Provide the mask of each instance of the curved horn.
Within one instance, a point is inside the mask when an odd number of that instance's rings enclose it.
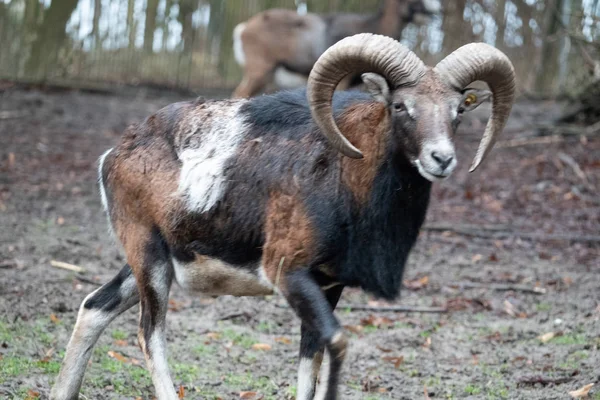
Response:
[[[350,73],[374,72],[383,76],[395,87],[402,85],[414,84],[425,74],[425,67],[422,61],[411,51],[406,47],[390,37],[371,34],[358,34],[343,39],[326,50],[316,62],[309,76],[307,87],[307,94],[310,108],[313,118],[323,133],[330,141],[333,147],[345,155],[352,158],[362,158],[362,153],[346,139],[337,126],[332,113],[332,98],[336,87],[341,80]]]
[[[461,47],[439,62],[434,69],[444,80],[457,89],[461,90],[471,83],[477,80],[486,81],[493,94],[493,101],[492,114],[488,122],[476,154],[469,170],[471,172],[477,168],[492,148],[499,133],[503,130],[511,110],[514,99],[516,81],[514,67],[506,55],[492,46],[482,43],[473,43]]]

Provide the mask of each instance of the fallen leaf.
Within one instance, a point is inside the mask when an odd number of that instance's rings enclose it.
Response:
[[[216,332],[208,332],[210,333],[206,333],[206,337],[210,338],[211,339],[216,340],[220,338],[221,336],[221,334]]]
[[[184,399],[185,395],[185,391],[184,386],[180,385],[178,391],[178,398],[181,399],[179,400]]]
[[[239,397],[241,399],[252,399],[256,398],[257,392],[249,391],[241,391]]]
[[[378,345],[375,346],[381,351],[385,353],[391,352],[392,350],[393,349],[385,348],[384,348]]]
[[[182,302],[179,302],[173,299],[169,299],[169,303],[168,301],[169,306],[169,310],[177,312],[178,311],[182,308],[183,304]]]
[[[499,260],[496,254],[495,253],[491,253],[489,257],[489,261],[492,262],[497,262]]]
[[[54,348],[50,348],[45,354],[43,358],[40,361],[40,362],[45,363],[49,362],[54,352]]]
[[[55,322],[55,324],[60,322],[60,319],[53,313],[51,313],[50,315],[50,319],[54,324]]]
[[[404,358],[403,356],[395,357],[387,356],[385,356],[381,358],[385,361],[387,361],[393,363],[395,368],[398,369],[399,367],[403,362]]]
[[[362,325],[344,325],[343,327],[347,330],[351,332],[356,334],[360,334],[363,332],[364,328]]]
[[[264,343],[257,343],[253,345],[252,344],[252,349],[257,350],[263,350],[267,351],[272,349],[271,345]]]
[[[31,389],[30,388],[27,392],[27,398],[26,396],[25,400],[30,400],[39,399],[40,397],[40,393]]]
[[[425,276],[418,279],[410,281],[408,280],[404,280],[403,283],[404,286],[409,289],[416,290],[420,289],[428,285],[429,277]]]
[[[425,342],[423,346],[423,347],[428,348],[432,347],[431,346],[431,342],[432,343],[431,337],[427,337]]]
[[[361,319],[361,325],[365,326],[369,326],[380,327],[384,325],[393,325],[394,321],[389,318],[380,316],[370,315],[369,317]]]
[[[63,225],[65,223],[65,219],[64,218],[59,216],[57,219],[57,224],[59,225]]]
[[[475,254],[472,258],[472,262],[475,263],[479,262],[483,257],[481,254]]]
[[[115,345],[123,347],[123,346],[127,346],[128,344],[129,343],[125,340],[115,340],[114,343]]]
[[[537,337],[542,343],[546,343],[556,336],[556,333],[554,332],[550,332],[546,333]]]
[[[16,160],[15,154],[12,152],[10,152],[8,156],[8,169],[12,169],[14,167]]]
[[[594,385],[594,383],[590,383],[577,390],[573,391],[570,391],[569,394],[572,397],[576,399],[584,397],[586,397],[591,389]]]
[[[424,396],[425,400],[431,400],[430,396],[428,395],[428,391],[426,386],[424,384]]]
[[[108,356],[117,360],[124,363],[128,362],[128,358],[117,352],[110,350],[112,351],[108,351],[107,354]]]
[[[276,337],[275,340],[276,342],[284,344],[291,344],[291,340],[289,338],[285,337]]]

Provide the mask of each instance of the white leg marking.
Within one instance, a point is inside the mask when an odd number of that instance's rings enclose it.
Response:
[[[330,370],[330,354],[327,349],[325,352],[325,358],[322,364],[320,372],[320,376],[319,380],[320,380],[314,399],[317,400],[324,400],[327,393],[328,385]]]
[[[77,397],[87,365],[92,353],[92,349],[102,332],[115,317],[130,307],[138,301],[135,279],[131,276],[121,285],[120,292],[122,303],[110,312],[94,309],[86,309],[83,305],[102,288],[96,290],[88,295],[81,304],[75,326],[67,348],[66,354],[58,378],[49,397],[54,400],[72,399]]]
[[[299,364],[298,372],[297,395],[296,400],[312,400],[315,388],[316,378],[316,373],[317,369],[315,367],[316,359],[302,358]]]
[[[219,107],[212,110],[210,105],[205,108],[206,112],[212,112],[213,116],[208,119],[202,114],[188,123],[191,129],[187,137],[182,137],[183,146],[179,150],[179,157],[182,162],[179,184],[179,193],[185,197],[189,208],[199,212],[205,212],[211,209],[221,198],[226,188],[227,180],[224,169],[226,164],[230,158],[235,156],[239,144],[244,136],[246,128],[244,119],[238,112],[243,102],[238,102],[227,108]]]
[[[246,26],[246,23],[240,23],[234,28],[233,35],[233,45],[234,57],[237,63],[241,66],[245,66],[245,54],[243,48],[243,44],[241,36]]]
[[[175,392],[172,380],[170,376],[166,353],[166,344],[164,328],[156,327],[147,345],[150,355],[146,354],[147,366],[151,373],[154,386],[156,391],[156,395],[159,400],[177,400],[178,398]]]

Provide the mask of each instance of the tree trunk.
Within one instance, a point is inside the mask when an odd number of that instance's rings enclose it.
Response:
[[[557,37],[560,27],[560,12],[563,0],[548,0],[545,10],[542,40],[543,41],[540,59],[537,69],[537,74],[535,86],[536,91],[546,93],[554,92],[555,87],[555,77],[557,73],[559,49]]]
[[[97,48],[101,47],[101,41],[99,27],[99,22],[101,17],[102,9],[102,0],[94,0],[94,9],[93,20],[92,35],[94,39],[94,46]]]
[[[192,51],[194,31],[193,30],[192,19],[192,15],[195,10],[196,1],[190,0],[181,0],[179,6],[179,13],[177,18],[180,23],[182,27],[181,36],[181,41],[183,45],[183,49],[184,55],[188,56]]]
[[[498,0],[496,4],[496,14],[495,21],[498,27],[495,46],[499,48],[499,49],[503,49],[505,45],[506,16],[506,0]]]
[[[43,78],[44,72],[52,67],[56,63],[58,51],[66,38],[66,25],[70,18],[78,3],[78,0],[52,0],[50,7],[45,11],[43,21],[36,31],[36,37],[32,45],[30,56],[25,67],[26,74],[30,78],[38,79]]]
[[[159,0],[147,0],[147,5],[145,18],[144,37],[144,42],[143,47],[145,52],[150,53],[153,51],[154,34],[155,32],[158,6]]]
[[[129,49],[135,49],[135,42],[136,36],[137,26],[136,22],[134,18],[134,10],[135,0],[128,0],[127,17],[128,43]]]

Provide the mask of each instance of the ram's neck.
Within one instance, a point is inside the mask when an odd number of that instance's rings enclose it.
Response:
[[[347,254],[344,261],[344,267],[340,269],[348,282],[352,282],[376,296],[390,299],[396,297],[399,291],[403,274],[404,266],[415,243],[420,229],[425,218],[430,196],[431,183],[420,176],[411,165],[399,159],[388,156],[385,163],[381,165],[372,184],[372,188],[367,201],[362,207],[357,207],[352,215],[348,237]]]
[[[340,117],[338,123],[340,129],[349,141],[359,148],[364,155],[363,159],[357,159],[341,156],[341,181],[350,191],[359,204],[365,204],[369,198],[377,172],[380,168],[386,156],[386,149],[390,140],[390,118],[386,106],[377,102],[355,104],[348,108]]]

